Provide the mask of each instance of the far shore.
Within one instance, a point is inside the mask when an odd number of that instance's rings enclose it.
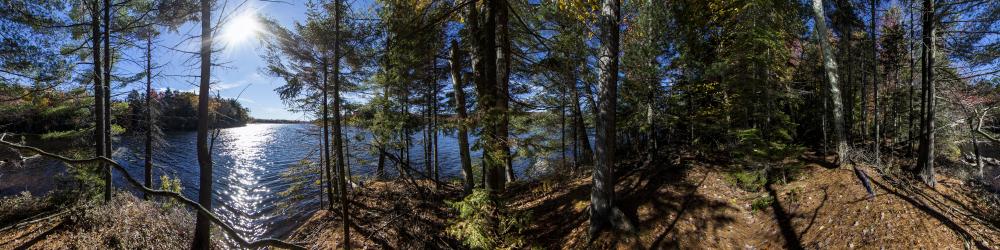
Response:
[[[255,118],[248,122],[248,124],[302,124],[309,123],[309,121],[298,120],[294,120],[272,119],[257,119]]]

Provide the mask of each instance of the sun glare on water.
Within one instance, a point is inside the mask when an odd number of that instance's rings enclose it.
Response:
[[[238,46],[248,42],[255,38],[262,30],[262,26],[258,20],[258,16],[256,11],[249,10],[237,15],[227,22],[221,38],[225,42],[227,46]]]

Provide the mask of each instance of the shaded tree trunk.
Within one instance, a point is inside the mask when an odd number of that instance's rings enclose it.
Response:
[[[112,158],[112,144],[111,129],[113,125],[111,108],[113,104],[111,100],[112,76],[111,78],[112,63],[110,42],[111,32],[111,22],[112,2],[109,0],[104,0],[104,19],[103,52],[104,61],[103,59],[104,75],[103,79],[104,103],[104,125],[104,157],[108,158]],[[105,193],[106,198],[110,198],[110,194],[113,187],[113,177],[111,166],[106,164],[106,177],[107,183]]]
[[[484,11],[485,15],[483,24],[481,28],[478,52],[482,65],[481,78],[476,85],[480,117],[482,128],[481,138],[483,147],[483,160],[485,183],[485,187],[493,198],[504,192],[505,187],[504,176],[505,157],[500,124],[502,120],[502,111],[498,95],[497,59],[496,46],[496,39],[497,15],[502,5],[499,0],[487,0]]]
[[[147,44],[145,53],[146,59],[145,72],[146,76],[145,121],[144,157],[144,185],[149,188],[153,188],[152,185],[152,142],[153,118],[152,105],[153,91],[151,88],[151,65],[152,35],[147,37]],[[149,199],[149,195],[144,193],[144,199]]]
[[[596,118],[596,159],[593,173],[590,212],[590,223],[589,232],[592,237],[603,228],[609,225],[630,231],[634,230],[624,217],[621,211],[616,208],[614,189],[616,179],[614,175],[616,140],[616,115],[619,45],[620,2],[616,0],[604,0],[599,18],[600,40],[599,57],[599,72],[598,77],[599,85],[598,94],[599,102],[597,108],[598,114]]]
[[[914,47],[914,43],[912,40],[916,38],[915,29],[916,23],[914,22],[913,11],[913,3],[916,1],[909,1],[909,5],[907,9],[910,17],[909,20],[910,24],[909,31],[911,39],[908,40],[909,52],[908,50],[909,60],[909,80],[908,87],[909,85],[908,108],[908,136],[906,154],[908,156],[913,156],[914,152],[913,142],[915,138],[914,134],[916,129],[914,120],[916,116],[914,115],[913,100],[915,94],[914,79],[916,68],[915,69]]]
[[[566,150],[567,146],[566,139],[566,110],[567,106],[566,102],[567,96],[567,86],[563,83],[560,90],[560,139],[561,167],[567,166],[567,154]]]
[[[201,30],[200,65],[200,79],[198,109],[197,136],[197,155],[200,173],[199,182],[199,204],[208,210],[212,211],[212,160],[209,150],[208,132],[209,126],[209,109],[210,93],[212,40],[211,11],[212,5],[210,0],[200,0],[200,10]],[[192,249],[211,249],[209,214],[200,210],[197,214],[195,234]]]
[[[340,10],[341,0],[335,0],[334,19],[335,17],[334,28],[334,60],[333,64],[334,80],[334,102],[333,106],[334,118],[334,145],[336,152],[337,167],[340,176],[341,214],[343,220],[343,236],[345,249],[350,249],[350,229],[349,225],[351,222],[349,214],[349,201],[348,197],[349,193],[347,187],[348,177],[346,174],[343,148],[342,133],[340,106],[341,101],[340,90],[341,85],[340,78],[340,25],[341,15]]]
[[[570,73],[572,98],[573,100],[573,125],[575,128],[575,138],[580,149],[580,159],[577,160],[577,165],[589,165],[593,163],[594,155],[590,143],[584,120],[584,113],[583,113],[580,100],[581,96],[576,84],[576,78],[572,71]]]
[[[871,16],[870,24],[872,45],[871,50],[872,56],[871,71],[871,75],[873,90],[874,111],[873,113],[874,135],[875,164],[876,166],[880,165],[880,156],[881,134],[880,128],[881,126],[881,122],[879,122],[879,94],[878,71],[878,61],[877,44],[878,38],[876,26],[877,16],[876,12],[877,10],[876,0],[871,0]]]
[[[500,119],[498,126],[498,133],[502,147],[501,152],[503,155],[506,182],[513,182],[516,178],[512,164],[512,156],[510,149],[512,140],[509,130],[509,118],[510,114],[509,105],[509,86],[511,66],[511,45],[510,30],[508,18],[510,10],[508,0],[498,0],[496,21],[499,33],[498,40],[499,45],[497,53],[498,56],[497,61],[498,78],[497,87],[497,97],[496,104],[499,109]]]
[[[439,87],[435,78],[432,85],[433,89],[432,101],[432,110],[431,114],[432,116],[431,137],[433,145],[433,167],[434,173],[433,177],[435,181],[436,188],[440,189],[440,179],[439,170],[440,172],[439,156],[438,149],[439,151],[438,138],[438,103]],[[436,64],[434,64],[434,72],[437,71]],[[435,73],[435,77],[437,76]]]
[[[451,40],[451,72],[454,89],[455,104],[458,121],[458,140],[461,165],[463,180],[463,193],[467,195],[471,193],[474,186],[474,182],[469,149],[468,129],[464,88],[464,83],[461,74],[462,67],[461,62],[462,55],[456,40]]]
[[[978,174],[980,178],[984,178],[983,163],[978,145],[978,140],[975,131],[977,130],[973,123],[976,118],[969,118],[969,131],[973,146],[973,150],[975,155],[975,163],[978,168]]]
[[[935,155],[934,151],[935,115],[935,82],[933,69],[935,61],[934,55],[935,43],[935,32],[934,19],[935,5],[934,0],[923,0],[923,33],[922,37],[923,43],[922,52],[924,58],[922,62],[922,84],[925,94],[923,101],[925,107],[925,115],[922,119],[922,139],[920,143],[920,153],[918,159],[918,167],[919,175],[926,184],[932,187],[936,185],[936,181],[934,175],[934,161]]]
[[[327,197],[329,201],[328,208],[329,211],[334,211],[333,203],[334,199],[334,194],[330,160],[334,158],[331,155],[330,145],[329,104],[329,88],[328,80],[329,66],[325,55],[321,64],[323,77],[322,82],[322,102],[321,107],[322,111],[322,134],[323,152],[320,154],[323,156],[322,160],[324,171],[326,178],[320,181],[326,183]]]
[[[433,148],[434,144],[433,131],[433,112],[434,102],[436,102],[434,95],[434,67],[435,57],[430,55],[426,71],[426,87],[424,95],[425,102],[424,111],[424,119],[425,121],[422,139],[423,146],[425,173],[428,179],[434,179],[434,153]]]
[[[101,44],[102,31],[100,27],[101,23],[100,4],[99,0],[93,0],[91,4],[92,53],[93,67],[94,72],[93,76],[94,80],[94,100],[95,104],[94,108],[95,130],[94,128],[95,148],[95,156],[100,157],[105,156],[105,125],[106,127],[105,118],[104,97],[103,70]],[[107,202],[111,200],[111,166],[106,166],[106,164],[101,164],[105,187],[104,194],[104,201]]]
[[[823,51],[824,66],[829,84],[829,95],[831,99],[833,108],[833,119],[835,135],[837,139],[838,164],[842,164],[846,161],[847,157],[848,146],[844,130],[844,123],[843,108],[840,91],[838,87],[838,78],[836,61],[834,59],[832,50],[827,39],[827,28],[822,4],[822,0],[812,0],[812,8],[816,24],[814,27],[817,31],[818,38]]]

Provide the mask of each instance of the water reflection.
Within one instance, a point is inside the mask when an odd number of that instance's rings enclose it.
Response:
[[[257,208],[261,207],[264,196],[272,193],[268,187],[261,184],[261,174],[269,162],[264,159],[264,147],[273,141],[275,125],[267,124],[253,124],[248,126],[224,130],[219,136],[218,140],[219,151],[224,160],[228,160],[228,175],[220,176],[227,183],[228,189],[215,189],[221,193],[220,197],[226,198],[221,205],[229,209],[218,212],[221,213],[231,213],[250,216],[224,216],[233,227],[243,232],[247,237],[258,238],[266,232],[265,224],[258,222],[267,220],[272,216],[264,214],[257,214]]]
[[[241,236],[250,239],[258,239],[266,237],[284,238],[298,225],[305,221],[312,212],[320,208],[319,199],[322,193],[318,186],[310,183],[294,194],[306,199],[294,200],[279,194],[297,182],[280,175],[303,159],[318,163],[319,130],[316,126],[301,124],[251,124],[244,127],[222,129],[215,140],[212,152],[213,162],[213,210],[225,221],[241,232]],[[153,164],[153,186],[161,188],[160,177],[166,176],[180,180],[183,195],[194,200],[198,198],[199,172],[195,131],[181,132],[167,132],[164,136],[165,145],[154,147]],[[353,175],[370,176],[374,174],[377,162],[377,155],[373,155],[369,143],[371,134],[357,128],[344,128],[349,139],[350,170]],[[115,160],[123,164],[131,176],[141,180],[143,175],[143,138],[122,137],[116,140]],[[462,175],[459,163],[457,139],[454,134],[439,133],[439,149],[440,173],[442,179],[457,178]],[[410,154],[413,160],[409,163],[418,171],[423,171],[423,153],[421,133],[414,131]],[[523,178],[527,166],[534,164],[534,160],[520,157],[515,162],[515,172]],[[115,174],[115,186],[120,188],[129,186],[119,174]],[[385,171],[388,176],[396,175],[396,168],[387,164]],[[9,176],[21,176],[16,173],[5,173],[1,182]],[[21,184],[10,182],[10,186],[28,186],[27,181]],[[473,159],[480,157],[480,152],[472,150]],[[30,169],[35,174],[23,174],[37,177],[38,169]],[[62,170],[66,168],[53,166],[48,169]],[[38,186],[36,182],[31,182],[31,187]],[[58,174],[46,174],[50,177]]]

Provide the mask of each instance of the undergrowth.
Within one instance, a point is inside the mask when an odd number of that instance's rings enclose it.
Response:
[[[491,200],[487,191],[483,189],[476,189],[473,193],[465,197],[462,201],[452,202],[446,202],[449,206],[458,211],[458,216],[451,221],[446,231],[449,235],[458,239],[471,249],[523,249],[529,247],[523,235],[524,230],[532,223],[530,213],[513,212]]]

